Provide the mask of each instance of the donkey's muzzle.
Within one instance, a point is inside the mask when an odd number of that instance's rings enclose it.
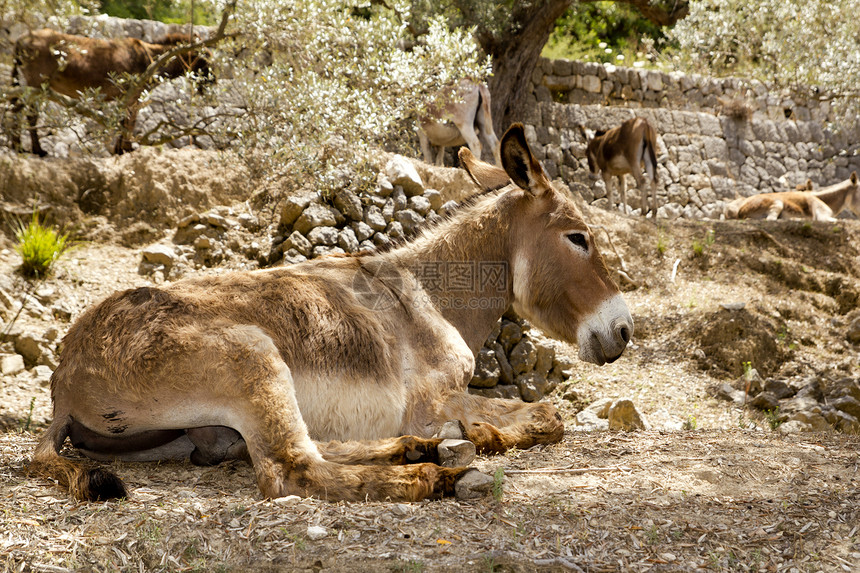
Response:
[[[578,331],[579,351],[580,359],[600,365],[613,362],[621,356],[631,339],[634,331],[633,322],[626,304],[620,295],[616,295],[600,305],[597,310],[581,324]]]

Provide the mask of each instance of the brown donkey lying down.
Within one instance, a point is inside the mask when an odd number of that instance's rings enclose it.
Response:
[[[764,193],[734,200],[726,206],[726,219],[763,218],[771,220],[792,218],[807,219],[818,221],[834,221],[837,214],[846,209],[851,210],[855,215],[860,216],[860,188],[856,172],[852,172],[848,179],[840,183],[814,191],[798,191]],[[807,181],[805,189],[811,189],[811,181]]]
[[[187,279],[160,287],[144,287],[117,293],[83,314],[65,337],[62,358],[51,382],[55,418],[34,452],[30,472],[56,480],[80,500],[96,500],[127,495],[121,479],[103,469],[90,469],[58,454],[67,438],[86,455],[97,460],[150,460],[190,458],[197,463],[212,464],[231,458],[245,458],[252,462],[261,493],[269,498],[293,494],[337,500],[412,500],[454,494],[459,480],[474,468],[438,466],[441,439],[433,437],[446,421],[458,420],[463,436],[484,453],[559,441],[564,433],[561,418],[550,404],[485,398],[467,394],[477,352],[508,306],[556,338],[578,343],[580,359],[601,365],[621,356],[633,332],[632,318],[598,251],[593,236],[573,201],[552,186],[527,146],[521,124],[506,132],[501,145],[504,170],[478,162],[464,149],[464,161],[504,188],[487,189],[468,205],[408,243],[384,253],[322,258],[292,266]]]

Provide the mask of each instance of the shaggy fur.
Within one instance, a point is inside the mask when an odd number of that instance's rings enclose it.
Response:
[[[30,467],[33,473],[55,479],[80,499],[101,499],[126,493],[121,481],[108,472],[93,473],[58,454],[66,438],[92,459],[133,461],[186,458],[206,465],[233,458],[250,459],[264,496],[311,495],[336,500],[390,499],[411,500],[449,494],[467,469],[437,466],[439,439],[432,437],[447,420],[458,420],[479,451],[492,452],[560,440],[564,428],[551,404],[488,399],[467,394],[478,351],[507,306],[561,339],[579,343],[581,358],[600,364],[620,357],[632,333],[632,319],[594,244],[594,238],[572,201],[554,189],[526,145],[522,126],[517,125],[502,138],[502,155],[511,185],[487,194],[405,245],[383,254],[323,258],[285,267],[193,278],[158,287],[144,287],[117,293],[83,314],[65,336],[62,358],[52,377],[54,420],[37,447]]]

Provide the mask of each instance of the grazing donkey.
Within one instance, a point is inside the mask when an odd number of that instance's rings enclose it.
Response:
[[[814,191],[794,191],[757,194],[749,197],[736,199],[726,206],[725,215],[729,219],[763,218],[771,220],[794,218],[799,219],[811,219],[817,221],[835,221],[835,216],[845,209],[851,210],[855,215],[860,216],[860,188],[856,171],[848,179],[840,183]],[[806,187],[811,188],[811,182],[808,181]]]
[[[428,115],[420,120],[419,139],[426,163],[434,163],[431,146],[439,146],[435,164],[442,166],[444,159],[444,152],[446,147],[465,145],[480,159],[483,150],[479,134],[493,152],[496,165],[501,165],[499,143],[493,127],[490,92],[486,84],[474,82],[463,78],[456,87],[445,89],[444,97],[448,99],[443,109],[431,108]]]
[[[551,404],[485,398],[467,393],[478,350],[508,306],[556,338],[578,343],[580,359],[602,365],[621,356],[633,332],[632,318],[595,245],[595,239],[572,200],[554,188],[526,144],[523,126],[517,123],[502,137],[501,150],[507,185],[496,190],[500,175],[472,202],[402,246],[383,253],[328,257],[284,267],[187,279],[157,288],[144,287],[117,293],[83,314],[64,337],[62,358],[51,379],[54,420],[38,443],[29,471],[56,480],[80,500],[96,500],[127,495],[118,477],[101,469],[88,469],[58,454],[65,440],[94,459],[147,460],[188,458],[208,465],[229,458],[249,458],[263,496],[310,495],[335,500],[414,500],[451,494],[469,468],[438,466],[441,439],[433,437],[446,421],[460,421],[462,434],[483,453],[560,441],[563,431],[562,420]],[[464,148],[465,164],[480,167],[475,176],[501,169],[480,163]]]
[[[97,39],[60,33],[49,29],[42,29],[25,34],[17,40],[14,50],[14,64],[12,70],[12,82],[15,87],[22,84],[35,88],[45,87],[69,98],[80,99],[87,89],[97,89],[107,102],[120,98],[125,92],[116,81],[126,74],[141,74],[162,54],[190,40],[185,34],[170,34],[157,43],[149,43],[133,38],[109,39]],[[194,52],[171,59],[158,73],[163,78],[173,78],[192,71],[202,80],[197,89],[202,90],[205,83],[212,82],[208,60],[202,53]],[[131,142],[127,137],[133,133],[137,114],[137,106],[135,101],[129,107],[123,121],[121,134],[114,147],[114,153],[120,154],[131,150]],[[41,156],[47,155],[40,145],[37,131],[38,109],[32,106],[27,114],[31,143],[31,153]],[[14,149],[21,152],[20,127],[17,117],[24,107],[23,99],[14,96],[11,103],[14,117],[11,136]]]
[[[587,143],[586,153],[589,167],[592,174],[601,174],[605,184],[610,204],[614,205],[611,183],[612,176],[617,176],[620,188],[622,209],[627,214],[626,185],[625,174],[632,174],[641,193],[641,215],[646,216],[649,210],[648,203],[648,191],[642,171],[643,162],[647,176],[651,181],[650,187],[653,198],[652,208],[655,218],[657,210],[657,187],[656,132],[645,118],[633,118],[625,121],[619,126],[604,132],[600,131],[593,134],[581,127]]]

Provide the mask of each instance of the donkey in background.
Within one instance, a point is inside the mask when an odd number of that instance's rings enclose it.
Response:
[[[800,219],[811,219],[815,221],[835,221],[835,217],[846,208],[860,218],[860,188],[856,171],[845,181],[814,191],[794,191],[762,193],[748,197],[736,199],[726,206],[725,215],[727,219],[763,218],[771,220],[795,218]],[[811,179],[804,186],[807,190],[812,188]]]
[[[191,458],[193,462],[213,464],[232,457],[250,460],[263,496],[310,495],[333,500],[413,500],[454,494],[471,468],[440,466],[442,439],[434,436],[450,420],[479,452],[493,453],[562,439],[563,421],[551,404],[485,398],[467,393],[479,349],[508,306],[552,336],[579,344],[579,358],[599,365],[619,359],[633,334],[633,320],[574,201],[554,188],[528,147],[522,125],[516,123],[501,140],[502,169],[479,162],[466,148],[460,158],[485,191],[436,226],[425,229],[413,241],[387,252],[322,258],[284,267],[191,278],[159,287],[144,287],[117,293],[83,314],[64,337],[62,358],[50,381],[55,416],[35,450],[29,471],[56,480],[81,501],[126,496],[126,488],[116,475],[99,468],[89,469],[58,454],[66,439],[92,459],[137,461]],[[472,269],[474,276],[467,283],[438,280],[451,267]],[[456,459],[453,465],[466,465],[469,456]],[[486,491],[494,480],[484,475]]]
[[[592,132],[581,126],[587,145],[586,152],[589,168],[593,175],[601,174],[610,204],[614,205],[611,181],[613,176],[618,177],[623,212],[627,214],[626,185],[626,174],[632,174],[641,193],[641,215],[646,216],[649,210],[648,203],[648,189],[642,171],[642,164],[650,184],[650,188],[653,199],[652,207],[655,219],[657,212],[657,185],[656,132],[646,119],[637,117],[624,121],[621,125],[607,131]]]
[[[149,43],[133,38],[97,39],[61,33],[48,29],[41,29],[22,35],[15,44],[12,77],[13,86],[25,85],[34,88],[47,88],[65,97],[80,100],[86,90],[99,90],[99,94],[107,101],[119,99],[126,92],[116,81],[127,74],[141,74],[163,54],[190,40],[188,35],[170,34],[157,43]],[[192,52],[171,59],[158,73],[164,79],[179,77],[188,72],[194,73],[201,81],[197,87],[201,92],[205,84],[214,80],[205,53]],[[114,153],[120,154],[132,150],[130,138],[135,127],[138,107],[134,101],[129,105],[122,123],[120,135],[113,149]],[[11,101],[13,116],[11,135],[13,149],[22,152],[20,128],[18,116],[25,107],[23,100],[16,96]],[[41,156],[47,155],[40,145],[37,128],[38,109],[31,105],[27,113],[32,153]]]
[[[479,160],[483,150],[481,137],[492,151],[496,165],[501,166],[499,142],[494,130],[491,112],[491,98],[489,90],[485,84],[463,79],[455,86],[444,90],[441,96],[446,103],[442,108],[432,107],[428,111],[428,115],[420,119],[419,138],[425,161],[432,164],[434,160],[431,145],[440,147],[435,160],[436,165],[443,165],[445,147],[466,145]]]

